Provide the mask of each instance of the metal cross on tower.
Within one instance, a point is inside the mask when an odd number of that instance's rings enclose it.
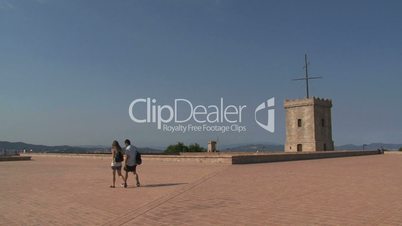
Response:
[[[308,71],[308,67],[309,63],[307,59],[307,54],[305,54],[305,66],[303,67],[305,70],[305,77],[301,78],[293,79],[294,81],[297,80],[305,80],[306,82],[306,97],[309,98],[309,80],[312,79],[318,79],[322,78],[321,76],[315,77],[309,77]]]

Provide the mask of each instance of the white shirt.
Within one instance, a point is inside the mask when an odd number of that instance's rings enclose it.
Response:
[[[136,158],[137,152],[137,148],[135,146],[131,145],[127,146],[126,149],[125,153],[127,160],[127,164],[128,166],[132,166],[137,165]]]

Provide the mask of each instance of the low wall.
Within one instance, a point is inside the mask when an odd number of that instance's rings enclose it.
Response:
[[[31,156],[0,156],[0,161],[18,161],[31,160]]]
[[[75,158],[86,158],[109,159],[111,158],[111,154],[85,154],[67,153],[35,153],[23,154],[23,153],[19,155],[22,156],[31,156],[36,157],[34,156],[52,157],[56,157]]]
[[[402,154],[402,151],[385,151],[384,154]]]
[[[142,155],[142,159],[146,161],[149,160],[159,161],[178,162],[191,162],[195,163],[220,164],[232,164],[232,156],[230,155],[221,156],[205,155],[198,155],[194,156],[188,155]]]
[[[150,161],[173,162],[179,162],[177,163],[183,162],[196,163],[219,164],[232,164],[232,155],[218,156],[192,156],[170,155],[153,155],[155,154],[150,155],[142,154],[142,158],[143,162]],[[88,158],[107,159],[111,159],[111,154],[86,154],[64,153],[30,153],[33,157],[37,156],[48,157],[52,157],[75,158]],[[22,154],[20,155],[24,156],[27,154]]]
[[[321,152],[313,152],[285,153],[287,152],[279,153],[266,154],[246,155],[238,155],[232,156],[232,164],[240,164],[261,163],[274,162],[287,161],[304,160],[319,159],[326,158],[347,157],[367,155],[383,154],[378,151],[323,151]]]
[[[233,153],[229,152],[211,153],[183,153],[179,155],[149,155],[143,154],[142,157],[144,164],[148,161],[174,162],[181,163],[193,163],[216,164],[241,164],[264,163],[286,161],[304,160],[328,158],[345,157],[368,155],[383,154],[382,152],[376,151],[324,151],[322,152],[294,152],[290,153],[284,152],[279,153],[255,152],[239,152]],[[109,159],[111,158],[110,154],[63,154],[33,153],[29,155],[35,156],[58,157],[81,158],[96,158]],[[26,156],[23,153],[22,156]]]

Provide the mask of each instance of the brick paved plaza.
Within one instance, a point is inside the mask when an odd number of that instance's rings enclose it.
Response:
[[[34,156],[32,161],[0,162],[0,225],[235,225],[402,225],[402,155],[396,154],[381,155],[261,164],[239,165],[213,165],[149,161],[145,161],[139,170],[143,187],[137,188],[133,187],[133,177],[129,178],[129,188],[109,188],[111,181],[111,172],[108,158],[77,157]]]

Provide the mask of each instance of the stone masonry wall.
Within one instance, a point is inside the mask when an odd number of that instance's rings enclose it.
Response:
[[[332,139],[332,130],[331,113],[332,101],[327,99],[322,99],[313,97],[315,98],[308,98],[292,100],[286,100],[284,104],[286,111],[286,135],[285,152],[297,152],[297,147],[299,143],[302,147],[302,151],[311,151],[334,150],[334,145]],[[298,120],[301,119],[301,127],[298,126]]]

